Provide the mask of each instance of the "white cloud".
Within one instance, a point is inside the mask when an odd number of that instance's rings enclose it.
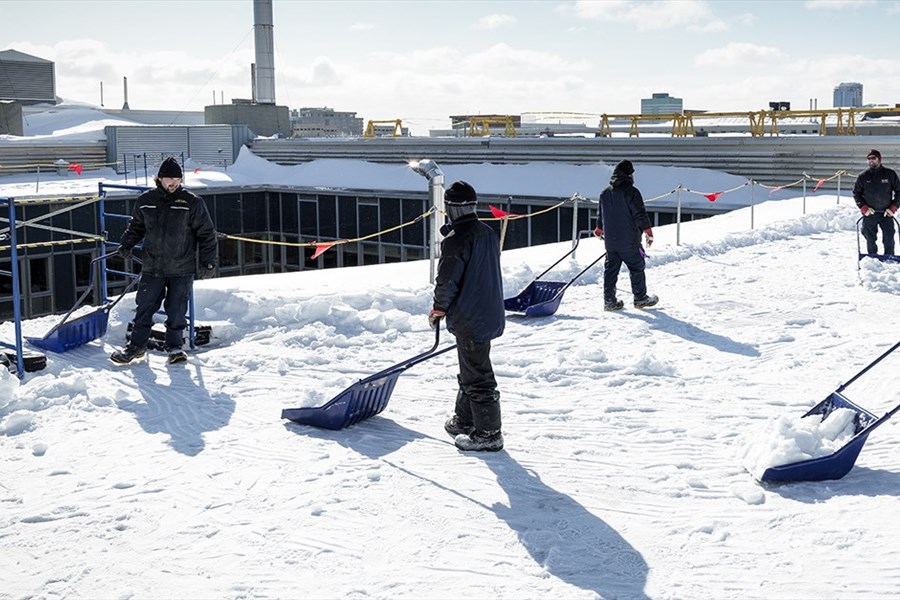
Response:
[[[658,30],[685,27],[693,31],[719,31],[728,29],[729,25],[724,21],[715,18],[708,2],[701,0],[681,0],[677,1],[663,0],[646,1],[620,0],[605,0],[600,2],[589,0],[577,0],[571,5],[565,6],[564,10],[573,12],[581,18],[606,22],[623,23],[631,24],[639,30]]]
[[[859,9],[868,6],[872,6],[877,4],[877,0],[807,0],[804,4],[805,8],[815,10],[821,9],[832,10]]]
[[[348,28],[352,31],[362,31],[371,30],[375,29],[375,25],[371,23],[355,22]]]
[[[737,67],[753,67],[767,65],[784,61],[788,56],[779,49],[774,47],[738,42],[733,42],[724,47],[707,50],[696,57],[694,61],[695,66],[702,67],[732,68]]]
[[[517,20],[514,16],[502,14],[492,14],[480,18],[474,23],[473,28],[488,30],[497,29],[504,26],[513,24],[517,22]]]

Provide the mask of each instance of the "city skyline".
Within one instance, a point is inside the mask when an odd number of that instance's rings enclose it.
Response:
[[[859,82],[865,86],[865,103],[892,105],[900,101],[900,60],[892,54],[891,18],[900,14],[900,2],[854,1],[760,2],[706,2],[695,0],[664,2],[334,2],[274,0],[275,84],[277,104],[294,108],[320,106],[355,112],[363,119],[399,119],[417,135],[448,127],[450,114],[522,114],[535,121],[579,117],[593,123],[601,113],[639,113],[641,100],[661,91],[684,100],[684,109],[722,111],[765,109],[772,100],[791,102],[793,108],[831,108],[833,88],[844,81]],[[65,99],[99,105],[101,81],[105,108],[121,108],[124,101],[122,78],[128,77],[128,101],[131,109],[202,110],[205,105],[251,97],[250,66],[254,59],[252,0],[207,1],[33,2],[3,1],[6,45],[1,49],[13,49],[56,62],[57,95]]]

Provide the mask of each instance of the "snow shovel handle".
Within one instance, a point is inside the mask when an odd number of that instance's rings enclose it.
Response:
[[[574,253],[577,249],[580,242],[582,238],[581,236],[586,233],[590,234],[591,232],[587,230],[583,230],[578,232],[578,237],[576,238],[575,243],[571,250],[570,250],[554,263],[543,272],[533,279],[538,280],[555,267],[565,259]]]
[[[437,322],[435,329],[435,338],[434,343],[431,349],[410,359],[402,365],[404,370],[433,357],[447,352],[456,348],[456,343],[439,351],[436,351],[438,347],[440,339],[440,321]]]
[[[114,256],[117,252],[113,252],[99,256],[91,261],[89,268],[89,278],[86,287],[73,306],[57,324],[48,332],[44,335],[44,339],[50,336],[54,333],[64,324],[65,324],[74,311],[80,307],[86,298],[93,290],[94,273],[96,264],[100,261]]]
[[[897,342],[888,350],[846,382],[839,387],[836,391],[839,393],[856,380],[893,352],[900,346],[900,342]],[[895,408],[891,414],[898,409]]]

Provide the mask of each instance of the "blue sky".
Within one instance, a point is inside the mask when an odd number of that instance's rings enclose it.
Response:
[[[417,133],[449,126],[448,115],[471,113],[535,113],[541,119],[559,118],[544,113],[632,113],[640,111],[640,99],[662,91],[684,99],[685,108],[713,110],[753,110],[767,107],[769,100],[789,100],[794,108],[831,107],[833,86],[842,81],[863,82],[865,102],[900,104],[900,57],[896,43],[899,1],[718,2],[685,1],[517,2],[470,1],[382,2],[274,0],[277,102],[291,107],[324,106],[357,113],[365,119],[401,119]],[[214,100],[250,97],[249,64],[253,61],[252,0],[94,1],[2,0],[1,45],[57,62],[57,93],[63,98],[99,104],[102,80],[106,107],[122,107],[122,76],[128,76],[130,107],[199,110]]]

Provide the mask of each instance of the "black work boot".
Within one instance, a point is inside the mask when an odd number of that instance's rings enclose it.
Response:
[[[468,435],[474,431],[474,424],[470,423],[463,423],[458,416],[455,414],[447,420],[444,425],[445,431],[449,434],[454,437],[461,434],[465,434]]]
[[[122,350],[113,352],[110,356],[110,359],[113,363],[122,365],[131,363],[133,361],[144,357],[146,349],[142,347],[137,347],[128,342]]]
[[[470,434],[463,434],[457,435],[454,441],[457,448],[464,451],[499,451],[503,449],[504,440],[501,432],[499,430],[487,432],[472,431]]]
[[[166,347],[165,350],[167,354],[167,364],[170,365],[179,363],[187,361],[187,356],[185,352],[179,347]]]

